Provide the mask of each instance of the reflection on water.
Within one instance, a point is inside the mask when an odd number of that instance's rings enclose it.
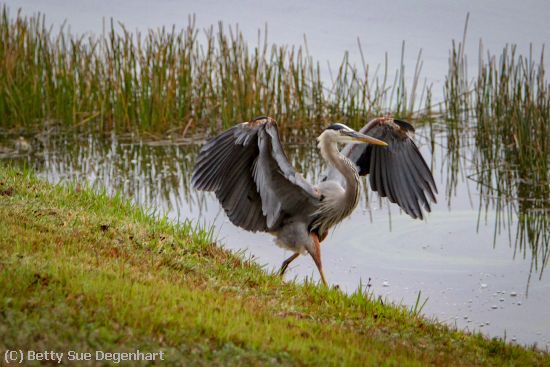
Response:
[[[494,166],[475,153],[473,139],[466,134],[448,136],[444,125],[435,124],[418,129],[416,139],[424,155],[431,164],[441,193],[437,204],[426,222],[413,221],[393,206],[389,206],[366,188],[362,203],[350,219],[340,224],[325,243],[325,259],[330,281],[349,291],[355,289],[361,280],[371,278],[375,292],[396,302],[414,304],[418,290],[429,297],[425,312],[442,320],[470,330],[475,329],[501,337],[505,329],[508,336],[524,343],[550,344],[550,329],[539,322],[550,320],[546,304],[550,290],[543,277],[543,269],[549,262],[549,202],[517,199],[511,196],[530,192],[528,184],[511,175],[510,188],[503,196],[494,187],[504,187],[502,182],[497,185]],[[140,205],[165,213],[173,220],[192,218],[215,226],[224,245],[233,249],[243,249],[250,252],[271,269],[277,268],[286,254],[271,244],[270,236],[246,233],[228,222],[213,195],[195,191],[189,187],[190,176],[198,146],[177,138],[160,141],[138,140],[129,136],[65,133],[57,132],[26,138],[31,151],[16,150],[18,136],[4,136],[0,141],[0,157],[34,166],[41,176],[52,182],[68,181],[85,182],[111,192],[120,191]],[[316,182],[323,169],[313,139],[299,138],[300,134],[287,132],[285,148],[292,163],[307,179]],[[290,276],[316,276],[311,262],[303,257],[290,272]]]
[[[546,183],[550,178],[550,171],[545,172],[547,176],[543,179],[533,179],[536,173],[528,172],[518,163],[513,155],[496,157],[494,151],[498,149],[490,144],[476,144],[476,137],[473,130],[452,127],[448,124],[430,126],[432,142],[443,146],[442,169],[445,169],[447,202],[451,208],[456,188],[466,180],[475,183],[472,193],[478,197],[478,225],[489,225],[489,213],[494,213],[494,219],[492,223],[494,227],[494,246],[498,234],[505,233],[508,237],[508,243],[515,249],[514,254],[531,260],[531,273],[538,273],[538,277],[542,279],[544,269],[547,265],[550,257],[549,245],[550,241],[550,186]]]
[[[526,168],[516,162],[513,156],[500,159],[494,159],[486,153],[486,149],[480,149],[475,155],[474,171],[469,177],[477,182],[477,189],[482,199],[480,203],[480,211],[495,208],[498,215],[495,224],[495,231],[505,231],[515,225],[515,237],[510,240],[513,244],[516,252],[522,256],[531,258],[531,272],[538,272],[541,279],[550,256],[549,246],[550,240],[550,188],[548,184],[550,177],[550,171],[546,170],[544,179],[532,179],[537,175],[538,171],[526,172]]]

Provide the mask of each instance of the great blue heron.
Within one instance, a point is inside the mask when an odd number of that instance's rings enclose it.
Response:
[[[196,189],[214,192],[232,223],[249,231],[267,232],[275,236],[276,244],[295,253],[283,262],[280,271],[282,276],[290,263],[301,254],[310,253],[317,267],[323,283],[327,284],[322,265],[320,246],[331,228],[350,215],[358,204],[360,193],[359,175],[369,175],[371,189],[399,206],[413,218],[423,218],[422,207],[430,212],[430,201],[435,202],[436,186],[430,170],[410,136],[414,129],[409,123],[386,116],[372,120],[357,132],[343,124],[336,123],[326,128],[317,139],[320,152],[329,167],[322,181],[316,187],[306,181],[290,164],[280,142],[276,121],[269,117],[259,117],[251,121],[239,124],[227,130],[203,146],[198,156],[192,178],[192,184]],[[339,152],[337,143],[349,143]]]

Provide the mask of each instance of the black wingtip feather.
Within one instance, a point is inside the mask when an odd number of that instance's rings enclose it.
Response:
[[[415,132],[415,129],[410,123],[403,120],[395,119],[393,119],[393,122],[403,129],[410,132]]]
[[[386,123],[384,119],[370,121],[361,131],[373,137],[387,142],[390,145],[386,148],[365,144],[362,154],[354,153],[354,160],[361,175],[371,174],[369,181],[372,189],[382,197],[387,197],[390,202],[398,204],[410,217],[424,219],[424,210],[428,212],[431,210],[430,201],[436,202],[437,189],[432,173],[413,140],[407,132],[414,132],[414,127],[408,122],[397,119],[392,120],[394,124]]]

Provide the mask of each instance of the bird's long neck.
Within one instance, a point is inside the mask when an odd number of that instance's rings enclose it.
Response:
[[[323,157],[327,162],[329,164],[336,168],[342,175],[346,181],[345,194],[347,202],[350,203],[350,213],[356,206],[359,199],[359,176],[356,168],[353,162],[352,162],[345,156],[338,151],[337,143],[328,139],[320,139],[318,146]]]

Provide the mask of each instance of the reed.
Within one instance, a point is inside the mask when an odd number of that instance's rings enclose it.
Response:
[[[470,135],[475,143],[473,167],[484,207],[497,208],[496,232],[513,222],[511,218],[517,218],[516,239],[517,249],[524,254],[530,248],[534,260],[533,267],[542,270],[549,258],[550,228],[550,144],[546,143],[550,132],[550,84],[546,76],[544,64],[544,49],[535,57],[532,46],[528,56],[519,55],[515,46],[506,46],[498,56],[485,51],[480,41],[477,77],[470,81],[465,72],[466,57],[463,52],[463,44],[453,45],[450,58],[451,69],[445,87],[447,106],[446,112],[449,152],[456,155],[463,140]]]
[[[268,31],[259,32],[258,45],[250,47],[238,28],[226,27],[221,23],[202,32],[197,29],[194,17],[189,17],[187,27],[181,30],[175,28],[151,30],[145,34],[128,32],[124,26],[111,20],[100,36],[76,37],[62,28],[53,32],[42,15],[26,17],[18,13],[13,19],[4,5],[0,19],[0,114],[1,126],[8,128],[18,127],[31,128],[43,125],[46,120],[71,126],[87,123],[95,124],[105,130],[163,132],[171,131],[187,132],[199,129],[221,129],[257,115],[267,114],[276,116],[282,127],[305,128],[324,125],[330,121],[343,120],[354,126],[362,126],[368,116],[392,110],[401,116],[410,116],[423,102],[416,97],[421,66],[420,57],[410,92],[406,89],[404,65],[397,72],[393,84],[389,83],[387,65],[383,75],[371,75],[365,61],[361,70],[350,63],[346,53],[330,84],[322,77],[319,65],[307,51],[307,41],[301,46],[270,45],[267,38]]]

